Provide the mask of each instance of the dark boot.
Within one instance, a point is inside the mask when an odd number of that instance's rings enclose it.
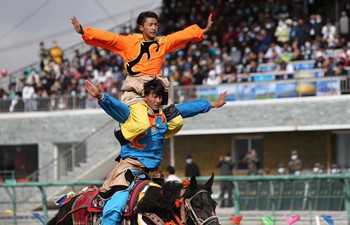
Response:
[[[121,146],[122,146],[128,143],[128,140],[125,139],[121,131],[122,130],[116,130],[115,128],[114,133],[114,134],[116,138],[119,142]]]

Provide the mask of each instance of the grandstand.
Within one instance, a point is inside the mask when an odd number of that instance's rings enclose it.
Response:
[[[347,150],[350,145],[350,86],[349,82],[350,60],[350,33],[345,34],[340,31],[342,12],[350,2],[339,0],[334,5],[326,1],[315,1],[314,5],[307,5],[306,1],[282,1],[275,0],[250,3],[243,1],[163,1],[162,7],[158,9],[160,16],[160,34],[168,34],[194,23],[204,26],[208,13],[214,13],[214,28],[200,43],[190,43],[180,50],[168,56],[164,62],[163,73],[172,83],[172,98],[178,103],[200,98],[214,100],[222,90],[228,90],[227,103],[221,110],[213,110],[207,114],[185,120],[185,125],[178,135],[166,142],[162,166],[173,164],[180,176],[184,176],[186,155],[190,153],[194,157],[204,177],[220,171],[214,166],[219,156],[229,151],[236,165],[234,175],[245,177],[248,169],[241,162],[242,157],[249,149],[256,149],[260,158],[259,175],[273,176],[278,174],[278,165],[289,161],[291,151],[297,149],[303,162],[302,181],[296,181],[294,177],[279,178],[282,182],[275,185],[276,193],[287,198],[296,198],[295,202],[280,200],[274,210],[304,211],[311,207],[313,211],[338,212],[340,222],[348,221],[350,208],[340,196],[349,192],[341,185],[348,180],[350,157]],[[0,80],[2,87],[0,105],[0,170],[5,171],[1,182],[12,180],[19,182],[37,181],[41,182],[102,180],[114,166],[114,159],[121,148],[113,136],[113,128],[120,126],[100,109],[96,101],[90,98],[84,90],[82,81],[87,77],[100,84],[102,90],[120,99],[120,89],[126,74],[120,57],[106,50],[89,47],[82,42],[63,50],[65,57],[62,64],[57,64],[46,55],[24,68],[12,71]],[[241,210],[263,210],[266,205],[272,210],[274,200],[265,201],[264,196],[272,187],[263,178],[256,177],[248,182],[239,183],[239,193],[248,198],[240,202]],[[333,163],[341,165],[344,177],[332,182],[328,179],[314,180],[312,169],[316,162],[325,164],[325,173],[330,174]],[[28,84],[34,86],[35,94],[31,100],[33,104],[30,108],[21,94],[21,88]],[[299,199],[309,194],[321,195],[324,189],[335,191],[323,193],[325,197],[331,194],[335,199],[305,201]],[[132,33],[136,27],[119,25],[110,29],[115,33]],[[336,30],[332,39],[323,37],[322,28],[327,26],[328,21]],[[285,28],[289,32],[287,41],[281,42],[274,31]],[[48,199],[68,189],[51,187],[47,189]],[[25,193],[22,188],[21,198],[41,198],[34,190]],[[19,156],[28,160],[20,162],[26,169],[17,166]],[[25,211],[30,207],[24,204],[18,208]],[[249,199],[256,197],[255,193],[261,197],[259,201]],[[135,18],[131,18],[127,24],[134,24]],[[218,182],[214,193],[218,195]],[[346,11],[348,18],[350,11]]]

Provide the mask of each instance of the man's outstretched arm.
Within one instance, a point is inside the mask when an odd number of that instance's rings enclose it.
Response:
[[[84,30],[83,28],[76,17],[74,15],[71,19],[71,22],[76,32],[82,35],[84,34]]]
[[[220,92],[219,96],[216,101],[215,101],[211,103],[207,100],[199,99],[200,100],[195,100],[179,104],[176,105],[176,107],[180,112],[181,116],[184,118],[192,117],[197,115],[201,113],[205,113],[207,112],[212,108],[221,108],[222,106],[226,104],[225,99],[227,95],[227,91],[225,91],[221,93]]]
[[[127,120],[130,114],[130,110],[128,106],[120,101],[119,101],[108,94],[106,93],[102,93],[96,85],[92,84],[89,80],[85,80],[84,82],[85,88],[89,94],[93,97],[97,99],[99,104],[104,111],[118,122],[123,123]]]

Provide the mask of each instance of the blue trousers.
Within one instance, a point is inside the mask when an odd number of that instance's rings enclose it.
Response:
[[[115,193],[113,195],[107,202],[103,210],[103,216],[102,225],[120,225],[123,214],[127,202],[130,186],[128,189],[124,190],[118,191]]]
[[[133,181],[130,186],[127,189],[119,191],[113,194],[113,196],[109,199],[104,207],[102,215],[103,215],[102,225],[120,225],[127,201],[130,189],[133,187],[134,183]],[[135,169],[130,170],[132,171],[133,175],[136,175],[139,171]]]

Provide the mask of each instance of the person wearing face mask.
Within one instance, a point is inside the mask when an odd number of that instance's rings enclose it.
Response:
[[[277,171],[278,175],[285,175],[286,173],[285,164],[283,163],[282,163],[278,164],[278,166]]]
[[[316,14],[315,17],[314,30],[315,28],[315,36],[317,37],[321,37],[322,35],[322,29],[323,25],[322,22],[322,18],[320,14]]]
[[[194,163],[191,155],[188,155],[186,158],[185,163],[186,161],[185,176],[187,177],[196,176],[200,176],[200,171],[198,165]]]
[[[318,163],[315,163],[313,168],[313,172],[312,170],[313,174],[317,175],[315,174],[322,174],[324,173],[324,169],[322,164]]]
[[[243,162],[247,165],[248,173],[247,175],[257,175],[258,173],[259,158],[256,151],[253,149],[252,149],[248,151],[243,159]]]
[[[289,174],[294,175],[300,175],[302,167],[302,161],[298,158],[298,154],[296,150],[293,150],[291,153],[291,158],[288,164],[288,170]]]
[[[221,202],[221,207],[232,207],[233,205],[232,195],[233,191],[233,183],[229,181],[222,181],[221,184],[220,188],[221,192],[219,197],[222,201]],[[234,163],[231,158],[231,154],[227,152],[224,156],[220,156],[218,161],[216,165],[217,168],[220,168],[220,175],[225,176],[231,176],[233,172],[234,167]],[[226,193],[228,194],[228,198],[224,198]]]
[[[337,164],[332,164],[331,169],[331,174],[340,174],[341,173],[341,169],[339,165]]]

